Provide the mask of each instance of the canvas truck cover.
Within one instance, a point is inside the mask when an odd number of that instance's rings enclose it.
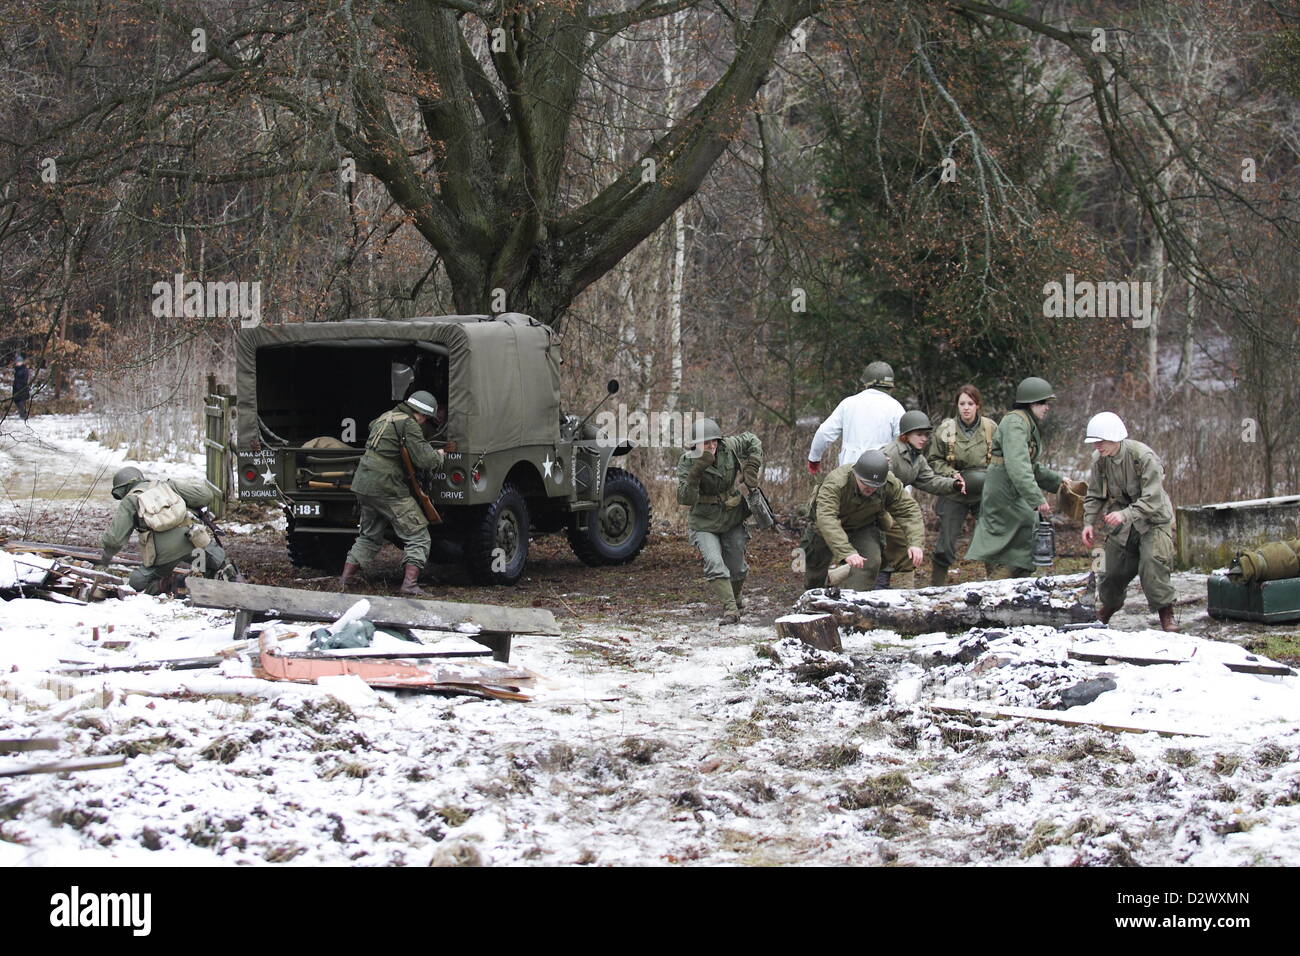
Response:
[[[262,325],[238,331],[236,381],[239,448],[249,448],[259,439],[256,379],[258,350],[277,348],[379,348],[412,344],[447,352],[449,363],[447,436],[468,450],[485,453],[526,445],[554,443],[558,438],[560,411],[558,346],[549,327],[526,315],[511,313],[498,316],[445,316],[396,321],[369,319],[338,322]],[[304,402],[311,399],[304,382]],[[387,381],[375,385],[387,389]]]

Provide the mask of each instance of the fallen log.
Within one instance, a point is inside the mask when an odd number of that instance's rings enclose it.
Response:
[[[70,759],[49,763],[24,765],[18,764],[0,764],[0,777],[8,777],[38,774],[114,768],[124,766],[125,756],[112,756]]]
[[[59,742],[56,738],[18,738],[14,739],[0,739],[0,754],[6,753],[21,752],[36,750],[48,750],[57,749]]]
[[[796,602],[793,609],[804,614],[829,613],[840,627],[856,631],[887,629],[903,634],[919,634],[937,631],[955,632],[977,627],[1041,624],[1059,626],[1097,620],[1093,604],[1095,580],[1091,573],[980,582],[905,590],[852,591],[832,588],[807,590]]]

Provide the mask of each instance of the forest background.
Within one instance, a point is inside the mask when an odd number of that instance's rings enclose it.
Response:
[[[996,418],[1022,376],[1048,377],[1061,399],[1047,429],[1048,459],[1076,472],[1084,466],[1083,426],[1090,414],[1110,408],[1166,459],[1169,491],[1179,505],[1295,492],[1300,431],[1297,162],[1300,158],[1300,2],[1190,0],[1020,3],[794,0],[361,0],[154,2],[127,0],[0,3],[0,357],[22,352],[36,373],[36,411],[72,411],[91,401],[109,441],[130,441],[135,458],[198,447],[205,375],[231,383],[236,316],[157,317],[153,287],[181,273],[186,280],[258,283],[262,323],[522,311],[552,324],[562,336],[568,408],[585,413],[616,376],[627,412],[702,413],[763,438],[777,506],[794,507],[811,484],[803,466],[814,427],[856,384],[866,362],[884,358],[896,369],[898,399],[939,419],[952,414],[956,387],[972,381]],[[1138,283],[1153,305],[1147,314],[1049,307],[1050,283]],[[631,466],[651,481],[660,517],[675,516],[668,476],[679,449],[634,451]],[[16,434],[12,405],[0,401],[0,436]]]

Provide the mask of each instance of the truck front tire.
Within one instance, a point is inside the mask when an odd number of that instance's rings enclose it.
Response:
[[[588,566],[624,565],[635,559],[646,543],[651,522],[651,507],[648,494],[643,484],[631,472],[611,467],[606,473],[600,509],[589,513],[586,528],[579,528],[572,523],[567,530],[568,540],[576,556]]]

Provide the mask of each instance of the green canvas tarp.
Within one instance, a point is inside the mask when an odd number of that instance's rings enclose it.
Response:
[[[396,321],[369,319],[327,323],[265,324],[238,331],[236,369],[238,446],[249,449],[258,439],[257,360],[258,350],[286,348],[391,348],[412,344],[445,352],[448,357],[448,436],[466,450],[483,453],[527,445],[552,444],[557,440],[560,415],[558,348],[551,329],[529,316],[514,313],[497,316],[445,316]],[[328,383],[302,382],[302,401],[311,402],[311,388],[328,387]],[[387,390],[387,380],[375,386]]]

